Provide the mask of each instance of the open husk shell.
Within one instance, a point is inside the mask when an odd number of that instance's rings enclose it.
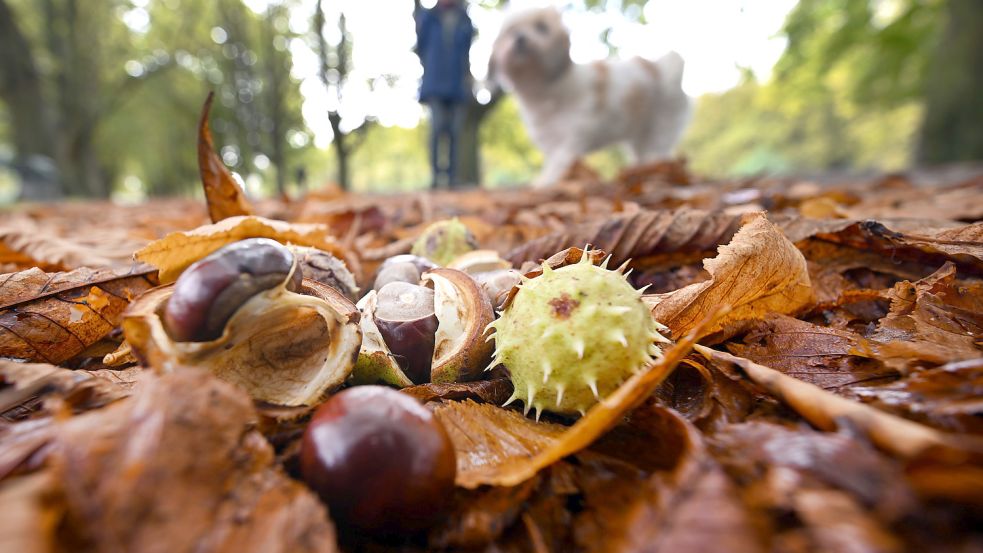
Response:
[[[172,372],[183,366],[206,369],[221,379],[242,386],[257,402],[286,407],[310,407],[318,404],[333,390],[342,384],[351,372],[358,354],[362,336],[359,324],[359,313],[354,304],[333,288],[305,278],[300,293],[289,292],[283,284],[255,295],[239,308],[227,323],[222,336],[209,342],[176,342],[166,333],[161,316],[174,285],[158,287],[138,297],[125,312],[122,325],[127,340],[142,363],[161,372]]]
[[[394,356],[389,349],[375,321],[375,311],[377,300],[377,294],[376,290],[371,290],[359,302],[357,306],[361,313],[360,324],[362,335],[362,344],[358,354],[358,358],[350,379],[351,383],[356,385],[375,384],[384,384],[401,388],[414,385],[413,383],[400,368]]]
[[[435,311],[438,321],[430,382],[438,383],[463,382],[477,378],[490,361],[495,346],[487,340],[486,328],[494,319],[494,313],[490,301],[472,277],[462,271],[446,268],[438,268],[424,274],[422,280],[434,287]]]

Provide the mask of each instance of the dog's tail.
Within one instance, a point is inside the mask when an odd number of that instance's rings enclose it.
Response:
[[[684,61],[681,55],[674,51],[670,51],[655,62],[664,76],[664,86],[669,89],[674,90],[680,89],[683,73],[684,65]]]

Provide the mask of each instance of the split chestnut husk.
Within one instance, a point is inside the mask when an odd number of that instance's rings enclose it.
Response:
[[[400,367],[385,341],[376,323],[376,316],[377,292],[371,289],[359,302],[357,306],[361,314],[360,319],[360,326],[362,334],[362,341],[357,360],[350,378],[350,383],[355,385],[384,384],[400,388],[414,385]]]
[[[468,275],[458,270],[439,268],[423,274],[423,281],[433,288],[433,311],[437,324],[433,337],[433,354],[424,379],[420,374],[411,381],[406,356],[393,354],[380,327],[391,324],[400,317],[393,313],[382,313],[390,319],[385,323],[380,320],[378,291],[370,291],[358,304],[362,316],[361,323],[364,338],[357,363],[351,379],[354,384],[384,383],[392,386],[401,387],[424,382],[449,383],[473,380],[479,376],[490,360],[494,347],[486,339],[485,328],[495,319],[490,301],[475,281]],[[428,317],[422,316],[415,307],[402,318],[412,325],[425,324]],[[415,337],[427,336],[414,328]]]
[[[434,313],[435,295],[433,291],[423,286],[401,282],[392,282],[383,287],[378,293],[375,315],[375,321],[389,349],[397,358],[406,375],[415,383],[427,383],[430,379],[431,366],[435,343],[435,335],[438,325],[438,320]]]
[[[490,360],[495,346],[487,341],[486,327],[494,320],[494,312],[488,298],[473,278],[462,271],[445,268],[438,268],[423,274],[423,281],[433,286],[435,301],[435,314],[439,322],[435,337],[435,346],[431,370],[431,382],[440,383],[462,382],[477,379]]]
[[[345,296],[330,286],[305,278],[298,293],[288,290],[285,282],[271,289],[264,290],[249,299],[231,316],[218,339],[201,342],[176,341],[165,329],[162,319],[168,300],[174,292],[174,284],[156,288],[138,297],[125,311],[122,326],[127,340],[142,363],[162,372],[171,372],[182,366],[197,367],[211,372],[221,379],[241,386],[257,401],[284,407],[316,406],[334,389],[341,385],[351,372],[361,343],[358,310]]]

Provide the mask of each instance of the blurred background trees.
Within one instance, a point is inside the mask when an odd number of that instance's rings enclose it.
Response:
[[[399,74],[365,74],[353,50],[375,47],[346,18],[347,3],[309,0],[0,0],[0,198],[46,199],[67,196],[137,199],[146,195],[197,193],[194,125],[207,90],[218,92],[212,126],[223,160],[240,175],[251,194],[292,194],[309,182],[314,188],[331,182],[358,190],[403,190],[425,187],[429,180],[426,158],[426,121],[414,112],[398,125],[380,123],[371,108],[384,106],[388,94],[407,94],[415,86],[412,67]],[[983,81],[983,5],[977,0],[798,0],[779,31],[788,44],[770,75],[744,68],[742,81],[729,90],[702,96],[682,149],[696,170],[713,175],[903,168],[913,164],[983,159],[983,103],[977,100]],[[536,173],[541,159],[522,128],[514,101],[477,79],[462,173],[487,185],[523,183]],[[666,0],[584,0],[572,3],[571,11],[645,24],[646,14],[660,14]],[[378,1],[379,17],[412,19],[413,2]],[[590,162],[610,172],[622,161],[619,152],[593,155]],[[508,1],[483,0],[470,3],[475,16],[504,8]],[[324,115],[331,134],[316,144],[310,118]],[[594,39],[616,54],[619,45],[604,28]],[[302,82],[294,68],[300,63],[315,67],[313,82]],[[480,35],[492,36],[498,31],[473,15]],[[484,76],[474,55],[475,75]]]

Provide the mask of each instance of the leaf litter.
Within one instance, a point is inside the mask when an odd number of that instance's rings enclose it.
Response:
[[[983,195],[978,174],[900,177],[888,188],[875,179],[823,183],[767,177],[754,181],[710,181],[688,173],[680,161],[637,168],[602,186],[585,171],[546,190],[473,190],[371,197],[327,189],[290,203],[247,201],[214,158],[205,112],[198,146],[207,205],[160,200],[145,206],[100,205],[98,218],[77,205],[60,211],[34,207],[35,241],[8,229],[0,243],[0,357],[0,478],[0,549],[23,551],[426,551],[966,551],[983,549],[983,445],[983,338],[983,236],[978,222]],[[507,373],[500,367],[471,382],[415,385],[403,391],[425,403],[446,426],[457,452],[458,476],[451,509],[429,532],[395,543],[338,525],[297,473],[297,448],[305,413],[271,414],[241,390],[189,367],[158,375],[128,357],[118,327],[124,308],[140,293],[170,281],[194,260],[234,240],[260,236],[324,249],[344,259],[366,291],[384,259],[406,251],[427,223],[453,215],[471,227],[479,243],[526,272],[548,257],[554,267],[579,258],[586,244],[629,266],[634,285],[656,284],[644,300],[676,340],[663,356],[577,420],[547,414],[539,422],[501,404],[512,394]],[[64,256],[79,224],[89,225],[97,237],[116,234],[141,264],[125,263],[117,251],[93,243]]]

